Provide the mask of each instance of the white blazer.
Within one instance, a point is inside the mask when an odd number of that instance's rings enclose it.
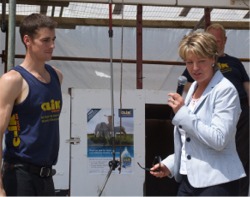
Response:
[[[181,153],[182,144],[179,129],[180,127],[186,131],[186,140],[185,145],[187,161],[186,164],[188,180],[193,187],[198,188],[206,187],[236,180],[246,176],[241,162],[237,153],[235,141],[236,127],[241,111],[238,93],[232,83],[224,77],[220,71],[217,71],[203,93],[195,107],[194,112],[190,111],[187,106],[191,100],[193,94],[197,85],[196,80],[191,86],[185,99],[185,103],[175,115],[172,122],[175,126],[174,133],[174,145],[175,153],[163,160],[163,164],[167,166],[171,173],[170,178],[174,176],[177,182],[181,182],[181,174],[179,174]]]

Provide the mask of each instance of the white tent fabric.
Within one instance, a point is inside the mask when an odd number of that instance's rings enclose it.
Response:
[[[63,29],[57,29],[56,34],[56,47],[54,51],[54,56],[73,57],[109,58],[110,58],[110,39],[108,35],[108,27],[81,26],[74,29],[67,30]],[[59,61],[52,60],[48,63],[57,67],[64,73],[64,79],[62,87],[63,92],[67,92],[68,88],[73,87],[87,89],[110,89],[110,63],[93,62]],[[174,61],[181,61],[178,55],[178,44],[182,37],[191,31],[187,29],[173,29],[151,28],[143,28],[143,60]],[[143,89],[176,91],[178,77],[183,71],[186,66],[161,65],[143,64]],[[136,60],[136,28],[123,28],[123,35],[122,28],[114,27],[113,30],[114,34],[112,41],[113,59],[120,59],[122,54],[123,59],[127,59]],[[241,58],[249,58],[249,43],[250,39],[249,30],[227,30],[227,35],[228,39],[225,52],[229,54]],[[123,63],[122,89],[136,89],[136,64]],[[121,78],[121,63],[113,63],[114,89],[119,91]],[[16,54],[25,54],[25,49],[20,40],[19,32],[17,27],[16,38]],[[5,34],[1,33],[0,35],[1,50],[4,50],[5,44]],[[249,74],[249,62],[244,62],[244,66]],[[16,59],[15,64],[21,63],[22,59]],[[3,71],[3,63],[1,66],[1,74]],[[120,53],[122,49],[123,54]]]

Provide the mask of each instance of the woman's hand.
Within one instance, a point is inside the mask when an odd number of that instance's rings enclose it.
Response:
[[[175,114],[176,114],[179,109],[184,105],[184,100],[180,94],[176,93],[169,93],[168,96],[169,96],[168,101],[168,103],[167,103],[173,110]]]
[[[170,171],[169,170],[166,166],[161,163],[157,163],[159,164],[155,164],[150,170],[150,173],[154,176],[160,178],[162,178],[170,175]]]

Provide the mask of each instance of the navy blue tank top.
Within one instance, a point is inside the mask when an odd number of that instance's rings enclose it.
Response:
[[[5,141],[4,160],[10,162],[25,162],[40,166],[48,166],[55,165],[57,161],[59,148],[59,118],[62,106],[62,100],[61,87],[58,76],[54,69],[50,65],[45,65],[45,67],[49,73],[51,79],[49,83],[43,83],[36,78],[21,66],[15,66],[13,69],[21,74],[28,84],[29,88],[29,92],[26,99],[21,103],[17,105],[14,105],[9,125],[5,133]]]

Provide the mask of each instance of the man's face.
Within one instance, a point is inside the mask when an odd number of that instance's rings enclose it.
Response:
[[[219,29],[209,29],[207,32],[213,35],[214,36],[215,36],[217,44],[218,52],[219,54],[217,55],[221,56],[224,55],[224,51],[226,42],[226,38],[223,34],[223,32]]]
[[[26,45],[30,54],[38,61],[48,61],[51,59],[53,51],[55,47],[55,40],[56,38],[54,29],[52,30],[48,28],[41,28],[37,31],[36,35],[32,38],[26,35],[25,37],[26,41]]]

